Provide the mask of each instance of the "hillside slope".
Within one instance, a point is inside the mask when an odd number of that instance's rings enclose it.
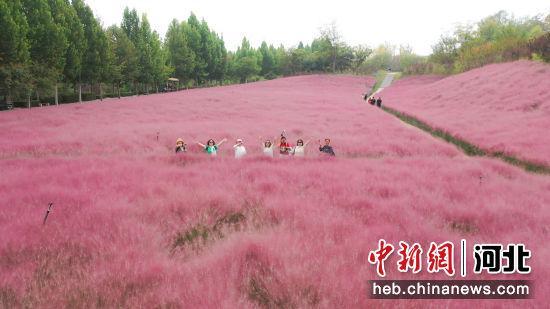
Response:
[[[550,165],[550,91],[550,65],[527,61],[517,61],[509,63],[490,65],[446,78],[430,76],[409,77],[398,81],[382,93],[385,104],[398,110],[412,115],[436,127],[444,129],[452,134],[463,138],[487,150],[504,152],[525,159]]]

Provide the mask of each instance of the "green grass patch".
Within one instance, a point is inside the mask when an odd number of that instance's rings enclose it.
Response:
[[[383,105],[382,109],[387,112],[397,117],[404,122],[421,129],[422,130],[429,133],[433,136],[437,138],[441,139],[456,146],[469,156],[485,156],[486,152],[475,145],[468,142],[467,141],[452,135],[443,130],[434,128],[422,121],[414,117],[391,108]]]
[[[517,158],[513,156],[505,154],[502,152],[494,152],[489,154],[491,157],[498,158],[507,163],[520,167],[529,172],[541,174],[545,174],[550,175],[550,167],[546,165],[525,160]]]
[[[550,175],[550,166],[521,159],[511,155],[506,154],[502,152],[491,152],[483,149],[461,138],[455,136],[441,129],[434,128],[425,122],[422,121],[415,117],[386,106],[382,106],[383,110],[395,116],[404,122],[416,127],[430,134],[435,137],[443,140],[456,146],[468,156],[485,156],[497,158],[507,163],[521,168],[526,171],[539,174]]]
[[[382,83],[386,76],[387,72],[384,70],[379,70],[375,75],[375,83],[369,93],[368,96],[370,96],[377,91],[380,87]]]
[[[214,224],[211,225],[199,224],[192,226],[186,230],[177,234],[173,241],[171,251],[174,252],[180,248],[189,247],[194,249],[198,249],[209,241],[218,238],[223,238],[226,232],[236,230],[240,230],[241,226],[245,224],[247,219],[245,215],[239,212],[229,212],[216,220]]]

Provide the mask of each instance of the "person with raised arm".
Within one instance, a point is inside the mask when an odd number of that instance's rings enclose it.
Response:
[[[279,146],[279,154],[285,156],[289,155],[292,149],[291,145],[287,141],[286,136],[286,132],[284,129],[283,131],[280,138],[278,148]]]
[[[235,158],[240,158],[246,155],[246,149],[243,144],[243,140],[241,139],[237,139],[236,142],[237,143],[233,146],[235,154]]]
[[[209,139],[206,145],[199,142],[195,142],[200,146],[201,146],[206,153],[212,156],[216,156],[217,154],[218,149],[226,140],[226,138],[223,138],[217,145],[216,143],[213,139]]]
[[[274,145],[276,142],[276,138],[273,139],[273,143],[270,139],[265,139],[265,140],[260,136],[259,138],[262,143],[262,145],[263,155],[266,156],[273,158],[274,156]]]
[[[301,139],[298,139],[295,147],[292,148],[292,154],[295,156],[300,157],[304,157],[305,155],[305,148],[309,143],[312,140],[308,140],[304,143],[305,142]]]

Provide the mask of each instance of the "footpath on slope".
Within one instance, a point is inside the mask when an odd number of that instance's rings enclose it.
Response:
[[[461,138],[456,137],[450,133],[438,128],[434,128],[425,122],[413,116],[392,108],[383,105],[381,109],[395,116],[404,122],[422,130],[437,138],[442,139],[447,142],[453,144],[463,151],[467,156],[484,156],[497,158],[507,163],[521,168],[529,172],[537,173],[546,175],[550,175],[550,166],[533,162],[500,152],[485,150],[470,142]],[[394,78],[397,73],[393,72],[386,74],[379,88],[371,94],[373,96],[380,93],[386,88],[390,86]]]

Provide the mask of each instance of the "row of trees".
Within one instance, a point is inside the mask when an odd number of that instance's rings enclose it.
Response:
[[[280,76],[316,72],[351,72],[359,74],[368,74],[388,68],[411,74],[460,72],[492,62],[512,60],[522,57],[537,57],[547,61],[550,57],[550,16],[518,19],[501,12],[484,19],[475,25],[461,26],[451,35],[445,36],[434,46],[432,55],[425,57],[417,56],[408,45],[398,47],[386,44],[373,49],[363,45],[351,46],[344,42],[334,23],[322,28],[317,38],[308,44],[300,43],[293,48],[276,47],[265,42],[255,49],[245,37],[236,52],[228,52],[221,37],[193,14],[185,21],[172,20],[163,41],[156,31],[152,31],[146,15],[139,15],[135,10],[125,9],[121,23],[104,29],[89,7],[81,0],[0,0],[0,94],[7,102],[24,99],[30,107],[31,100],[42,101],[46,95],[57,104],[61,95],[63,101],[80,101],[103,96],[106,92],[113,97],[126,93],[149,93],[163,87],[168,77],[176,77],[187,87],[268,79]]]
[[[289,75],[318,72],[358,72],[360,67],[367,59],[372,52],[371,48],[361,45],[351,47],[344,42],[334,23],[320,29],[320,35],[310,43],[305,45],[301,42],[295,47],[287,49],[283,46],[275,47],[263,41],[257,50],[251,46],[245,37],[237,51],[228,53],[228,77],[241,82],[245,82],[252,79],[263,78],[269,79],[282,75]]]
[[[135,10],[125,9],[120,25],[113,25],[104,29],[89,7],[81,0],[0,0],[0,93],[7,102],[24,99],[30,107],[32,101],[42,101],[50,98],[57,104],[61,101],[80,101],[97,97],[102,98],[105,94],[119,96],[123,93],[147,93],[160,90],[168,77],[176,77],[187,87],[216,83],[244,82],[265,78],[270,79],[282,75],[315,72],[357,71],[373,50],[363,46],[351,47],[344,43],[334,24],[325,27],[311,44],[300,44],[296,47],[287,49],[283,46],[275,47],[265,42],[258,48],[253,48],[245,37],[236,52],[227,51],[222,37],[210,29],[205,20],[201,21],[192,13],[186,21],[172,20],[163,41],[152,29],[145,14],[140,16]]]

